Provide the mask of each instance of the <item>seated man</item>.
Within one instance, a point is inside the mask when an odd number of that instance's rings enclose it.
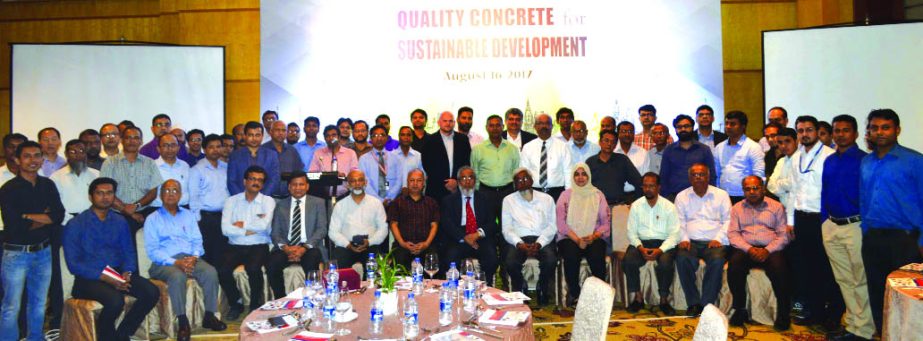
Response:
[[[149,311],[153,309],[160,297],[158,288],[139,275],[134,275],[137,271],[136,250],[130,234],[130,228],[125,218],[118,214],[110,214],[117,185],[112,178],[97,178],[89,184],[89,195],[92,206],[69,221],[64,230],[63,239],[65,258],[68,268],[75,276],[72,297],[100,302],[104,306],[95,323],[97,338],[101,340],[129,340],[143,321]],[[132,295],[137,299],[120,324],[118,330],[115,327],[116,318],[121,315],[124,305],[124,294]],[[119,281],[106,274],[106,269],[112,267],[125,281]]]
[[[497,245],[499,205],[495,197],[488,192],[475,190],[475,185],[478,181],[472,167],[461,167],[457,175],[459,190],[443,198],[441,203],[440,226],[440,238],[444,248],[442,267],[446,269],[452,261],[459,265],[464,258],[472,257],[477,258],[480,268],[487,276],[487,286],[493,286],[493,276],[496,272],[498,266]]]
[[[733,298],[733,307],[735,311],[730,320],[732,326],[742,326],[748,319],[748,313],[746,309],[746,279],[750,269],[754,267],[760,267],[764,269],[771,282],[777,303],[777,313],[774,325],[776,331],[789,330],[789,322],[790,302],[788,268],[782,251],[788,242],[787,221],[785,210],[779,202],[765,196],[763,181],[759,176],[748,176],[741,181],[746,199],[732,206],[730,213],[730,222],[727,233],[728,238],[732,246],[728,264],[727,279]]]
[[[704,164],[697,163],[688,169],[689,179],[692,186],[678,193],[675,202],[680,224],[681,237],[677,253],[676,266],[688,306],[687,315],[696,316],[700,314],[704,305],[715,303],[721,286],[727,241],[727,232],[731,203],[727,192],[709,184],[710,174],[709,168]],[[701,258],[706,264],[701,297],[696,285],[696,273]]]
[[[260,192],[266,182],[267,173],[259,166],[250,166],[243,174],[244,191],[228,198],[224,205],[222,213],[222,233],[229,238],[229,244],[225,250],[221,263],[218,267],[219,282],[228,300],[230,308],[226,316],[227,320],[236,320],[243,311],[243,305],[237,301],[241,299],[241,294],[233,277],[234,270],[242,263],[247,274],[250,288],[250,309],[254,310],[263,305],[264,290],[263,273],[262,268],[269,253],[271,222],[276,204],[274,199]]]
[[[533,189],[533,177],[529,170],[522,167],[513,172],[513,182],[517,192],[511,194],[504,198],[502,205],[502,233],[508,244],[506,254],[505,264],[511,279],[511,290],[516,291],[523,291],[524,278],[522,274],[523,265],[527,258],[537,258],[540,264],[540,275],[538,285],[538,305],[546,305],[551,293],[550,286],[552,282],[556,260],[556,256],[553,241],[557,230],[555,225],[556,219],[555,204],[551,195]]]
[[[179,327],[176,340],[190,340],[191,332],[190,324],[186,315],[186,285],[188,276],[194,278],[203,289],[205,314],[201,326],[220,332],[228,327],[213,314],[217,312],[218,288],[218,276],[213,266],[199,259],[204,253],[201,235],[194,215],[188,210],[177,206],[183,192],[180,183],[174,180],[168,180],[160,187],[160,196],[163,206],[145,218],[144,233],[145,249],[152,263],[149,273],[151,278],[167,282],[172,308],[178,319]]]
[[[349,196],[337,202],[331,216],[328,235],[334,245],[333,256],[340,268],[349,267],[356,263],[364,263],[368,258],[368,253],[379,253],[381,245],[388,236],[387,216],[381,200],[365,194],[366,179],[363,172],[358,170],[351,170],[347,177],[347,186],[350,192]]]
[[[628,294],[634,294],[634,298],[626,310],[633,313],[639,311],[644,305],[643,297],[640,291],[640,274],[639,269],[648,261],[656,261],[655,270],[660,298],[659,307],[662,312],[667,315],[674,315],[675,311],[668,301],[674,277],[674,267],[675,247],[680,238],[679,222],[675,206],[669,201],[659,195],[660,189],[660,178],[658,174],[651,172],[644,174],[642,180],[642,190],[645,198],[640,198],[633,202],[630,208],[627,226],[627,237],[630,244],[622,261],[627,280]]]
[[[422,195],[425,182],[425,175],[421,169],[410,170],[407,176],[407,183],[408,193],[397,197],[388,207],[387,213],[391,231],[394,237],[393,258],[397,264],[401,264],[409,268],[414,257],[419,257],[433,251],[431,247],[438,229],[439,219],[439,207],[435,199]]]
[[[291,197],[278,201],[273,212],[271,238],[275,248],[270,254],[266,265],[269,283],[275,297],[280,298],[287,294],[284,289],[283,272],[286,267],[292,264],[300,264],[305,274],[312,270],[319,270],[319,266],[323,259],[321,251],[323,240],[327,232],[327,218],[325,202],[321,199],[307,194],[309,186],[306,174],[300,170],[295,170],[288,182],[287,187]]]

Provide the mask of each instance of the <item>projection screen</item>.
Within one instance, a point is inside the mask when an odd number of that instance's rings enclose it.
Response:
[[[512,106],[525,111],[524,128],[531,130],[534,117],[541,113],[553,114],[564,105],[574,110],[576,118],[586,120],[594,140],[600,119],[606,115],[638,123],[638,107],[650,103],[658,108],[658,120],[669,124],[678,113],[693,114],[696,107],[704,103],[713,106],[721,123],[724,108],[720,1],[712,0],[588,1],[524,0],[443,2],[412,0],[371,1],[303,0],[261,0],[261,110],[278,110],[281,120],[301,122],[308,115],[320,117],[321,125],[334,124],[339,116],[370,121],[382,113],[391,115],[392,136],[398,126],[409,125],[409,113],[419,106],[429,113],[428,131],[435,130],[438,113],[468,106],[474,108],[474,131],[482,134],[488,114],[502,114]]]
[[[14,132],[23,133],[33,140],[40,129],[51,126],[60,130],[63,141],[76,138],[81,131],[87,128],[99,129],[103,123],[130,120],[143,129],[145,143],[153,137],[149,129],[152,117],[160,112],[172,116],[173,126],[187,130],[198,128],[208,133],[221,133],[224,129],[224,47],[120,45],[16,44],[12,47],[12,96],[11,125]]]
[[[812,115],[829,123],[836,115],[847,114],[856,117],[860,125],[860,142],[868,112],[878,108],[891,108],[900,115],[904,131],[899,138],[899,143],[917,150],[923,150],[923,135],[911,133],[911,128],[923,125],[923,96],[918,95],[923,84],[923,22],[873,26],[824,28],[781,31],[768,31],[763,33],[765,107],[782,106],[789,112],[790,126],[798,115]]]

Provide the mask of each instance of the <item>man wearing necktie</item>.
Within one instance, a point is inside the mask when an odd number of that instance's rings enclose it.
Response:
[[[486,274],[495,274],[498,264],[497,245],[499,206],[497,199],[490,193],[474,189],[477,179],[473,169],[467,166],[461,168],[458,173],[459,190],[443,198],[440,206],[441,210],[440,227],[439,235],[444,247],[442,258],[443,262],[442,267],[447,269],[450,262],[460,263],[464,258],[477,258],[482,271]],[[493,277],[488,275],[487,280],[489,286],[493,285]]]
[[[327,216],[324,200],[307,194],[309,187],[306,174],[300,171],[295,171],[287,186],[292,197],[278,201],[273,212],[271,228],[271,236],[273,248],[267,262],[267,274],[269,283],[275,297],[282,297],[287,294],[284,287],[283,270],[290,265],[295,264],[300,265],[306,274],[312,270],[319,270],[319,266],[324,257],[322,243],[327,231]]]
[[[365,192],[381,200],[386,205],[395,199],[397,192],[390,191],[391,185],[396,183],[389,173],[388,164],[389,153],[385,148],[388,138],[385,128],[376,124],[371,130],[371,142],[372,146],[371,151],[366,153],[359,158],[359,169],[363,171],[367,176],[367,183],[365,188]]]

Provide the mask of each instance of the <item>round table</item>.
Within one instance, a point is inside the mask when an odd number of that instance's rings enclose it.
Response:
[[[335,340],[345,340],[370,339],[369,326],[371,304],[374,298],[374,292],[370,289],[361,294],[352,294],[352,302],[354,309],[358,314],[358,318],[350,322],[338,325],[350,330],[351,334],[342,337],[337,335]],[[241,325],[239,340],[287,340],[294,335],[289,333],[291,329],[265,334],[260,334],[250,330],[246,326],[246,322],[263,319],[294,311],[292,310],[278,310],[272,311],[256,310],[247,315]],[[423,329],[435,329],[439,326],[438,319],[439,311],[438,292],[431,293],[425,292],[417,298],[421,331],[419,339],[428,335]],[[532,315],[521,325],[517,327],[490,326],[489,333],[502,335],[504,340],[534,340],[532,324]],[[399,314],[401,310],[396,314],[384,317],[383,332],[375,338],[381,339],[402,338],[403,332]],[[519,305],[503,309],[509,311],[531,311],[527,305]],[[486,293],[501,293],[504,291],[494,288],[487,288]],[[457,324],[457,320],[453,325],[442,327],[439,331],[448,331]],[[406,298],[408,291],[400,290],[397,296]],[[496,338],[480,335],[472,332],[485,340],[496,340]],[[433,281],[433,283],[440,283],[443,281]],[[426,287],[430,287],[429,280]],[[403,303],[403,298],[398,301]]]
[[[883,323],[882,340],[899,340],[906,339],[912,335],[918,335],[923,328],[923,292],[923,288],[899,287],[892,287],[890,282],[886,282],[886,290],[885,294]],[[918,279],[923,278],[923,274],[915,272],[897,270],[889,274],[888,278],[905,278]]]

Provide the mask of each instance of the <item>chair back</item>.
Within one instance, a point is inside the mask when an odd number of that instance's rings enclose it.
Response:
[[[612,308],[612,304],[615,294],[615,289],[611,287],[608,283],[595,277],[591,276],[586,279],[583,283],[574,318],[574,322],[572,332],[572,339],[577,340],[606,340],[607,331]]]

